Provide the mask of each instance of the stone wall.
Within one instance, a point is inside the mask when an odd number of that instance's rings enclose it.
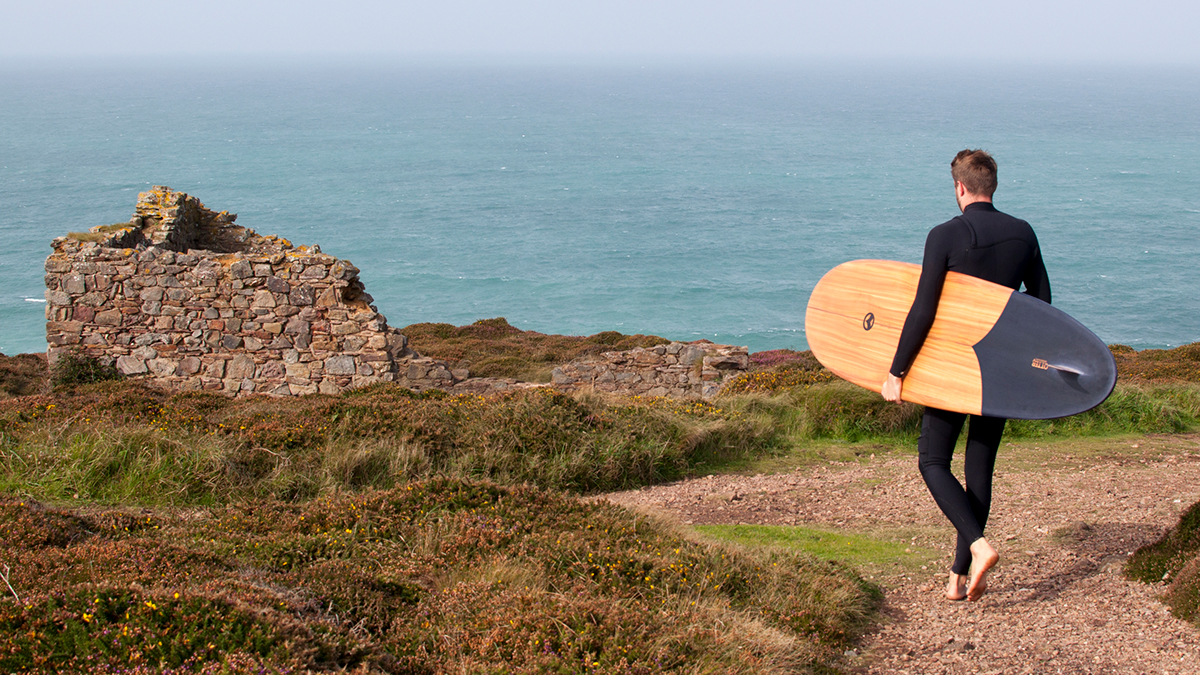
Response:
[[[140,196],[131,222],[97,227],[90,232],[55,239],[45,267],[48,356],[52,364],[64,350],[79,350],[116,366],[124,375],[151,379],[156,386],[174,390],[218,390],[233,394],[256,392],[283,395],[338,392],[384,380],[415,388],[449,388],[467,374],[451,372],[443,362],[421,357],[373,306],[353,264],[322,253],[318,247],[295,246],[282,238],[259,235],[235,224],[236,215],[208,210],[196,198],[158,186]]]
[[[587,389],[633,395],[685,397],[691,396],[710,397],[715,395],[723,384],[749,370],[748,348],[722,345],[701,341],[690,343],[675,343],[648,348],[637,348],[628,351],[604,353],[599,359],[578,361],[556,368],[552,375],[553,387],[565,391]]]

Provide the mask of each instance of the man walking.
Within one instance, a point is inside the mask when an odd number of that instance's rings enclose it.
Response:
[[[958,205],[962,214],[932,229],[927,237],[917,293],[902,330],[895,356],[881,393],[887,401],[901,401],[904,376],[918,354],[933,323],[947,271],[955,271],[1019,290],[1024,283],[1026,293],[1049,303],[1051,298],[1050,286],[1035,233],[1028,223],[996,210],[991,201],[998,183],[995,159],[982,150],[962,150],[950,164]],[[1000,555],[982,535],[990,509],[993,470],[1006,419],[971,415],[965,458],[965,488],[950,471],[953,450],[967,415],[927,407],[918,444],[920,471],[935,501],[957,530],[956,556],[951,568],[946,594],[950,600],[977,600],[986,592],[988,571],[997,564]]]

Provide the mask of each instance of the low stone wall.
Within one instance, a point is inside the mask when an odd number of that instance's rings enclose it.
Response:
[[[299,246],[234,225],[236,215],[210,212],[197,199],[162,186],[141,194],[131,223],[97,227],[87,234],[56,238],[45,268],[48,355],[52,364],[66,349],[77,349],[111,364],[127,376],[150,378],[156,386],[172,390],[218,390],[234,394],[258,392],[279,395],[334,393],[384,380],[415,388],[449,388],[459,379],[440,361],[420,357],[373,306],[353,264],[322,253],[318,247]]]
[[[551,382],[556,389],[571,391],[586,389],[632,395],[686,397],[692,396],[713,397],[723,384],[749,370],[748,348],[713,344],[706,341],[690,343],[675,343],[620,352],[606,352],[599,359],[574,362],[554,369]]]

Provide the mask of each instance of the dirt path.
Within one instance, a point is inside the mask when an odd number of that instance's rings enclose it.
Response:
[[[714,476],[606,496],[615,503],[668,515],[688,524],[751,524],[798,525],[898,537],[929,553],[927,565],[862,570],[885,589],[884,620],[843,662],[845,670],[858,673],[1200,673],[1200,630],[1171,616],[1157,598],[1158,588],[1124,580],[1120,569],[1129,554],[1173,526],[1182,510],[1200,499],[1200,435],[1097,442],[1077,459],[1061,454],[1066,446],[1056,445],[1050,454],[1030,443],[1006,444],[998,463],[989,539],[998,545],[1002,557],[985,598],[976,603],[946,601],[942,595],[950,560],[953,531],[927,493],[911,455],[803,468],[789,473],[751,476]],[[1041,465],[1039,452],[1054,456],[1054,462]]]

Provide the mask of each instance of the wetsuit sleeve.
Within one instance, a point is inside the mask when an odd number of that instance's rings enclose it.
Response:
[[[937,227],[930,231],[925,245],[922,269],[914,301],[907,316],[890,370],[891,374],[901,378],[911,365],[927,336],[935,317],[942,289],[946,278],[950,244],[947,229],[943,227]]]
[[[1041,300],[1047,303],[1051,303],[1051,291],[1048,276],[1040,252],[1040,245],[1036,245],[1032,259],[1026,267],[1024,278],[1025,293]]]

